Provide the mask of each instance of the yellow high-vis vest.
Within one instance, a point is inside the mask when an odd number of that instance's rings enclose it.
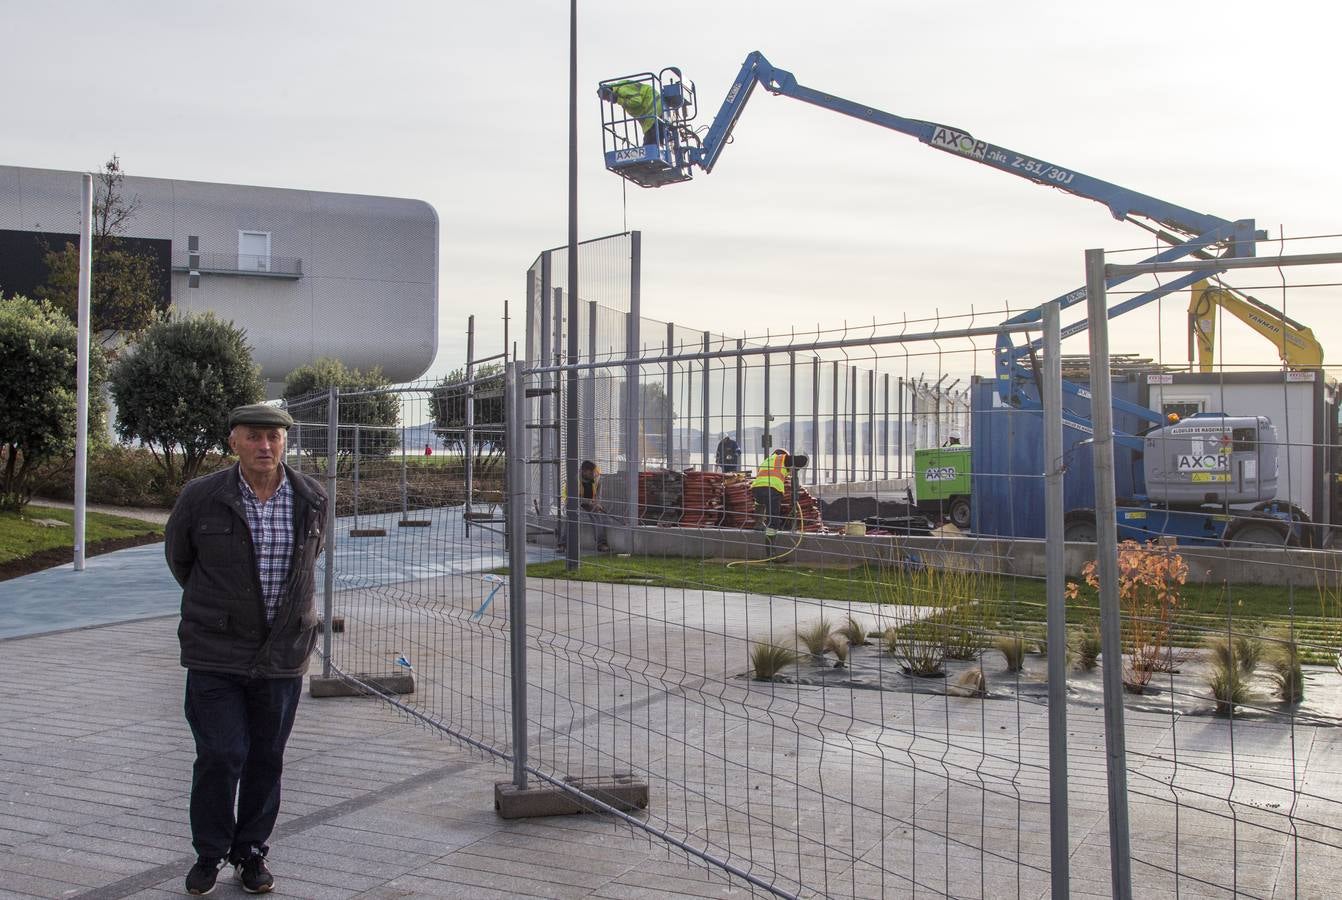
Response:
[[[789,476],[787,465],[783,461],[786,455],[781,451],[775,451],[761,467],[752,483],[752,488],[759,487],[768,487],[781,493],[785,493],[786,483]]]

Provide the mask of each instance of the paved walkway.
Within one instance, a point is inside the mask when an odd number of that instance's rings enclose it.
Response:
[[[0,583],[0,898],[107,898],[180,896],[183,876],[193,860],[186,815],[193,748],[181,710],[184,674],[177,661],[176,612],[179,596],[155,544],[91,558],[82,574],[69,565]],[[509,779],[509,769],[414,725],[380,702],[363,699],[314,699],[304,696],[286,758],[285,799],[270,853],[279,896],[314,898],[471,897],[725,897],[748,893],[621,826],[590,816],[504,822],[493,810],[493,783]],[[362,555],[385,553],[387,543],[344,542],[341,550],[356,575]],[[214,896],[244,896],[230,873],[224,873]],[[474,564],[499,564],[482,556]]]

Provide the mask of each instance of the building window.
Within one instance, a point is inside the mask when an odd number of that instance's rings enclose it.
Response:
[[[257,271],[266,272],[270,270],[271,254],[271,234],[268,232],[239,230],[238,235],[238,270],[243,271]]]

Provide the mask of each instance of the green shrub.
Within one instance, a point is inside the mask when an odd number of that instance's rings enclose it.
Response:
[[[111,445],[91,450],[88,458],[87,481],[87,501],[91,503],[118,506],[156,508],[172,507],[181,485],[169,482],[165,470],[146,449]],[[40,470],[33,480],[33,491],[36,496],[68,501],[73,501],[74,459],[65,458]],[[197,474],[203,475],[231,464],[231,458],[211,453],[201,464]]]
[[[946,639],[943,626],[924,620],[888,630],[885,637],[887,651],[900,662],[908,673],[915,676],[928,677],[944,674],[944,661],[946,657]]]

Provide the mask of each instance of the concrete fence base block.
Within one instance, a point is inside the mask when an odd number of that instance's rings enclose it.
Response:
[[[349,536],[354,538],[365,537],[385,537],[387,533],[385,528],[363,528],[361,529],[352,529],[348,532]]]
[[[433,523],[429,520],[419,519],[403,519],[397,522],[398,527],[430,527]]]
[[[377,695],[360,685],[334,676],[330,677],[314,675],[309,678],[309,693],[312,698],[368,696]],[[355,677],[384,694],[412,694],[415,690],[413,675],[407,673],[381,676],[361,675]]]
[[[519,791],[512,782],[500,782],[495,784],[495,808],[501,818],[508,819],[568,815],[605,811],[556,787],[544,783]],[[626,774],[618,774],[607,778],[586,780],[572,779],[569,783],[579,790],[618,810],[626,812],[648,808],[649,793],[647,783]]]

